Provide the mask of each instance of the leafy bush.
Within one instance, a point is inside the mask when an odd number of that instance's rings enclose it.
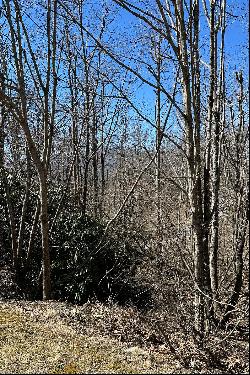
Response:
[[[52,266],[53,288],[56,299],[62,299],[77,303],[83,303],[92,298],[95,298],[100,301],[104,301],[110,298],[121,303],[130,303],[135,304],[141,307],[150,301],[150,292],[142,286],[136,285],[133,277],[137,265],[141,260],[142,255],[140,249],[129,243],[121,232],[119,236],[113,237],[109,234],[104,237],[104,226],[99,223],[88,216],[84,216],[76,212],[69,213],[68,211],[63,211],[55,226],[52,237]]]
[[[102,301],[112,299],[123,304],[131,303],[143,307],[150,302],[150,292],[147,288],[135,281],[134,277],[136,268],[143,258],[145,237],[142,231],[132,230],[125,228],[124,224],[116,225],[115,229],[104,235],[104,225],[89,216],[82,215],[80,210],[75,208],[75,204],[70,194],[66,194],[63,203],[63,208],[53,227],[50,237],[52,272],[52,284],[55,299],[67,300],[76,303],[83,303],[92,298]],[[40,225],[38,224],[35,234],[35,238],[29,262],[19,273],[19,285],[27,297],[33,299],[41,298],[42,287],[38,284],[42,261],[42,255]],[[11,199],[15,208],[16,229],[19,227],[22,208],[22,200],[24,192],[24,184],[17,179],[12,179],[10,183]],[[11,241],[9,224],[5,216],[0,214],[0,221],[3,231],[2,243],[4,247],[0,261],[4,264],[11,264]],[[25,220],[25,234],[23,242],[23,253],[25,258],[36,205],[36,196],[32,192],[29,197],[27,214]],[[61,197],[61,189],[57,187],[49,190],[49,211],[50,223],[52,222]],[[6,200],[3,193],[0,198],[0,208],[7,210]],[[4,188],[0,185],[0,190]]]

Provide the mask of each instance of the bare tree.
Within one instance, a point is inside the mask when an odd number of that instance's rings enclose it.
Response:
[[[57,46],[56,40],[57,34],[57,0],[52,1],[48,0],[46,10],[47,61],[45,82],[43,82],[42,75],[39,69],[37,60],[32,48],[32,44],[22,16],[21,4],[16,0],[13,5],[9,0],[3,1],[5,14],[10,31],[12,50],[16,75],[16,90],[18,94],[17,98],[9,96],[1,90],[0,95],[1,102],[9,109],[20,125],[25,136],[28,149],[39,176],[40,191],[41,211],[40,217],[42,238],[43,260],[43,299],[50,299],[51,293],[50,268],[49,239],[48,208],[48,189],[47,180],[52,141],[55,110],[55,104],[57,80],[55,69],[56,50]],[[28,108],[28,90],[25,66],[26,62],[30,68],[29,63],[33,64],[34,73],[33,77],[37,89],[43,93],[42,103],[43,107],[43,149],[40,157],[40,150],[36,144],[30,128]],[[23,48],[22,32],[24,35],[28,46],[28,50],[30,57],[30,63],[27,59],[27,51]],[[52,81],[52,100],[50,106],[51,70],[53,74]],[[21,252],[21,242],[19,249]],[[37,75],[35,80],[34,75]]]

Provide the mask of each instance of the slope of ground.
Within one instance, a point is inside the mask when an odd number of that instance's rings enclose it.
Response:
[[[74,373],[162,373],[217,373],[248,373],[247,364],[248,348],[246,342],[237,343],[238,352],[224,357],[222,361],[210,356],[209,362],[206,353],[198,352],[195,347],[180,340],[177,345],[173,345],[173,340],[163,342],[157,334],[144,322],[140,313],[132,308],[123,308],[113,305],[93,304],[89,303],[82,306],[76,306],[69,304],[51,301],[45,302],[37,302],[6,300],[1,300],[0,305],[0,374],[47,373],[67,374]]]

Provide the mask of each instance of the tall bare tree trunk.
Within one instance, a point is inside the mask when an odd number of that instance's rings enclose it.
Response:
[[[191,66],[191,75],[189,69],[189,62],[187,48],[187,31],[185,25],[183,2],[179,0],[175,4],[175,13],[177,24],[178,54],[182,73],[183,87],[183,98],[185,109],[185,119],[186,141],[189,175],[189,198],[192,215],[192,224],[194,236],[194,243],[195,247],[194,262],[195,280],[196,284],[195,289],[195,328],[201,338],[204,336],[206,311],[205,310],[205,299],[206,291],[204,266],[207,258],[207,250],[204,245],[203,199],[202,185],[201,180],[201,161],[200,138],[200,78],[199,55],[199,1],[195,0],[190,7],[193,11],[193,21],[192,19],[193,35],[192,45],[193,53],[193,60]]]
[[[92,129],[91,128],[92,138],[92,156],[93,176],[93,199],[94,197],[93,206],[93,214],[95,218],[98,216],[99,201],[98,190],[98,165],[97,144],[97,120],[95,110],[95,105],[94,103],[93,108]]]
[[[155,50],[156,70],[157,68],[156,75],[157,82],[156,105],[156,150],[157,154],[156,159],[156,197],[157,219],[157,241],[158,251],[161,252],[162,248],[163,235],[162,232],[162,224],[161,201],[161,146],[162,140],[161,117],[161,87],[160,89],[161,81],[161,38],[157,36],[160,40],[155,40]]]
[[[101,149],[100,154],[101,174],[101,195],[99,201],[99,208],[100,216],[102,219],[103,211],[103,203],[105,191],[105,157],[104,138],[104,108],[105,104],[104,100],[105,94],[105,86],[103,81],[102,85],[101,94],[101,103],[102,107],[101,114]]]
[[[40,200],[38,197],[36,209],[34,214],[32,228],[30,234],[28,246],[26,255],[26,259],[25,259],[23,272],[24,276],[24,278],[30,265],[30,262],[34,245],[35,236],[37,227],[39,222],[40,211],[40,207],[41,203],[40,204]]]
[[[239,299],[243,283],[243,255],[247,234],[247,230],[249,226],[249,183],[248,176],[246,176],[247,171],[244,169],[245,161],[248,155],[245,154],[245,143],[247,140],[244,108],[244,94],[243,77],[242,72],[236,73],[236,79],[239,85],[238,109],[239,113],[239,120],[238,129],[234,129],[236,156],[234,163],[236,183],[235,184],[236,200],[237,198],[234,221],[234,253],[235,277],[234,286],[222,319],[220,325],[224,326],[229,320]],[[232,125],[234,127],[233,122]]]
[[[23,256],[24,258],[23,249],[23,240],[25,232],[25,224],[26,216],[28,208],[28,203],[30,194],[31,180],[31,160],[30,155],[27,144],[26,147],[26,180],[25,193],[24,197],[23,202],[21,217],[19,227],[18,239],[17,256],[18,260],[17,261],[18,263],[17,268],[18,268],[17,272],[19,272],[21,269],[23,265]]]
[[[89,161],[90,153],[90,112],[91,108],[90,103],[90,94],[89,71],[89,67],[86,52],[84,40],[84,36],[82,34],[83,49],[83,53],[85,80],[85,102],[84,115],[84,119],[86,126],[85,157],[84,164],[85,162],[83,173],[83,183],[82,206],[82,210],[85,215],[87,209],[88,187],[89,167],[90,159]]]
[[[42,260],[43,268],[43,300],[47,300],[51,298],[51,285],[50,264],[49,241],[49,236],[48,213],[48,204],[47,181],[47,175],[46,171],[42,170],[39,174],[40,185],[40,189],[41,211],[40,218],[42,238],[42,250],[43,256]]]
[[[0,107],[0,175],[3,185],[5,193],[6,199],[9,218],[10,227],[11,235],[12,259],[13,268],[17,273],[17,259],[18,261],[17,252],[18,244],[16,228],[15,219],[15,214],[14,209],[11,198],[11,194],[8,180],[6,174],[4,160],[4,153],[5,131],[5,127],[7,112],[7,107],[3,100]],[[0,88],[1,92],[5,95],[6,91],[6,82],[7,68],[6,57],[4,53],[4,47],[1,39],[0,41],[1,45],[0,46],[1,50],[0,51],[1,62],[0,63]],[[1,246],[3,239],[1,238],[0,246]],[[1,233],[2,236],[2,230]]]
[[[88,83],[86,83],[86,97],[85,114],[86,132],[85,157],[84,164],[85,162],[83,173],[83,185],[82,204],[82,208],[84,215],[86,212],[87,208],[88,188],[88,184],[89,166],[90,146],[90,117],[89,119],[90,113],[90,105],[89,90]]]
[[[218,278],[217,264],[218,262],[218,204],[219,182],[219,147],[220,125],[220,117],[217,105],[218,102],[217,97],[217,81],[218,77],[217,72],[217,37],[218,31],[216,27],[215,9],[216,5],[216,1],[212,0],[210,4],[210,65],[211,69],[210,74],[210,85],[209,108],[209,118],[207,139],[208,149],[207,155],[208,181],[207,180],[209,193],[207,208],[208,236],[207,240],[209,248],[209,266],[211,285],[213,300],[217,300]],[[214,307],[217,305],[213,302],[211,305],[213,315],[214,313]]]

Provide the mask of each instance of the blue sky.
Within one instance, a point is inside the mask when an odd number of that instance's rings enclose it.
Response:
[[[225,37],[226,63],[229,72],[243,70],[246,82],[248,80],[249,65],[248,62],[248,7],[249,5],[247,0],[239,1],[227,0],[227,10],[232,16],[227,16],[227,27]],[[114,32],[118,35],[121,33],[128,37],[137,31],[143,23],[143,21],[139,20],[124,9],[121,8],[113,24]],[[134,93],[134,98],[136,105],[143,108],[143,111],[151,114],[151,119],[154,109],[155,95],[152,88],[144,84],[143,83]],[[208,29],[203,28],[203,22],[204,18],[201,18],[201,38],[209,43],[209,34]],[[209,62],[209,46],[208,44],[204,51],[203,59],[205,62]],[[130,52],[129,56],[136,52],[134,47],[129,45],[124,47]],[[130,1],[135,5],[139,2],[137,1]],[[119,48],[121,45],[119,42]]]
[[[228,18],[228,25],[226,33],[226,41],[227,63],[230,67],[230,71],[243,69],[246,81],[248,79],[248,29],[247,31],[248,20],[245,15],[248,14],[248,1],[244,0],[239,0],[235,1],[231,0],[227,0],[228,7],[228,11],[238,18],[232,17]],[[111,17],[115,18],[109,28],[112,33],[105,34],[105,40],[107,37],[107,43],[110,47],[110,49],[115,51],[119,54],[121,50],[124,50],[123,59],[130,65],[129,58],[134,54],[136,58],[144,59],[145,57],[141,55],[139,50],[140,42],[135,46],[129,43],[130,38],[136,40],[137,35],[144,35],[143,22],[137,19],[128,12],[120,8],[115,16],[111,13]],[[154,90],[145,84],[141,84],[138,80],[136,84],[131,86],[132,96],[135,103],[144,113],[149,115],[152,120],[154,116],[155,96]],[[98,33],[96,26],[101,23],[95,16],[95,11],[100,17],[105,8],[105,2],[108,7],[116,9],[112,0],[101,0],[94,2],[91,0],[85,0],[85,23],[97,37]],[[35,41],[39,41],[43,34],[39,35],[37,32]],[[38,23],[40,15],[33,16]],[[123,80],[125,73],[121,69],[121,77]],[[206,52],[205,60],[208,62],[208,52]],[[154,4],[155,0],[151,0],[148,2]],[[137,4],[138,1],[130,1],[134,4]],[[41,49],[42,42],[37,44]],[[155,83],[151,75],[151,81]],[[172,84],[170,81],[170,89]],[[140,52],[145,53],[145,51]]]

